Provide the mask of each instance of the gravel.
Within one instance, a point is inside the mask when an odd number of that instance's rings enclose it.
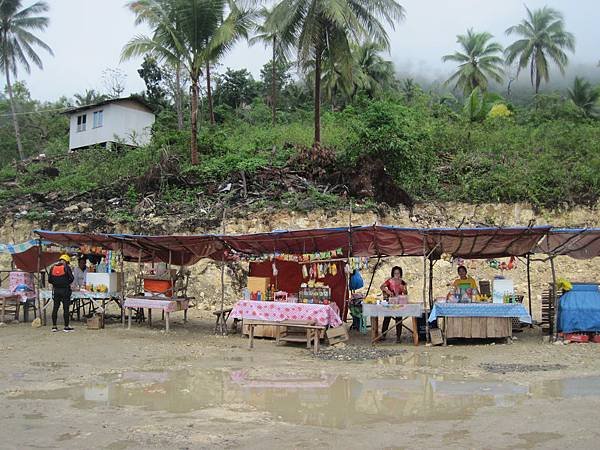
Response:
[[[322,360],[359,361],[383,359],[403,354],[407,350],[398,350],[384,349],[367,346],[358,346],[342,344],[337,344],[339,345],[323,348],[315,357]]]
[[[499,373],[503,374],[508,373],[517,373],[540,372],[545,372],[566,369],[567,366],[559,364],[544,365],[526,364],[511,364],[489,363],[479,364],[485,371],[492,373]]]

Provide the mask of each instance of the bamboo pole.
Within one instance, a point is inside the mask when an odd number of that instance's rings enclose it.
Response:
[[[531,281],[531,255],[529,254],[528,253],[526,261],[527,267],[527,278],[528,294],[528,298],[529,314],[533,319],[532,308],[532,302]],[[533,328],[533,320],[531,324],[530,323],[530,328]]]

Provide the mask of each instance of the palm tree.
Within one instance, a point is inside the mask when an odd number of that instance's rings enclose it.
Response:
[[[299,63],[305,66],[311,61],[314,65],[314,144],[319,147],[321,139],[320,111],[321,99],[322,63],[326,52],[333,63],[343,71],[347,77],[351,77],[352,65],[351,44],[362,39],[370,39],[379,44],[385,49],[389,49],[389,38],[381,19],[393,28],[396,22],[404,18],[404,9],[394,0],[280,0],[274,9],[269,21],[277,24],[285,42],[293,42],[297,50]]]
[[[457,35],[457,41],[460,45],[462,51],[455,52],[454,54],[445,55],[442,59],[443,62],[451,61],[459,64],[458,69],[446,82],[446,84],[455,83],[455,88],[460,88],[466,98],[477,87],[486,92],[488,88],[490,78],[498,83],[502,82],[503,72],[503,60],[500,55],[502,54],[502,49],[501,45],[495,42],[490,42],[493,38],[492,34],[485,32],[476,32],[472,29],[468,29],[466,35]]]
[[[106,95],[98,93],[93,89],[88,89],[82,94],[74,94],[75,103],[78,107],[90,105],[106,100],[108,98]]]
[[[569,98],[580,108],[581,108],[585,115],[589,117],[593,117],[598,115],[598,109],[600,97],[600,88],[595,88],[587,81],[580,77],[576,77],[574,81],[573,89],[568,89]]]
[[[5,73],[7,90],[9,95],[18,153],[21,160],[25,158],[22,145],[10,75],[16,78],[18,64],[22,65],[26,72],[30,74],[31,68],[30,61],[39,68],[43,69],[42,60],[36,52],[34,47],[40,47],[53,56],[51,48],[34,34],[33,31],[42,31],[46,29],[49,23],[49,18],[38,15],[49,11],[49,5],[44,1],[39,1],[23,9],[21,0],[0,0],[0,69]]]
[[[271,64],[271,94],[272,124],[274,126],[276,122],[277,100],[277,62],[287,62],[289,50],[289,43],[280,38],[281,33],[276,24],[269,20],[273,11],[263,7],[258,14],[263,19],[262,23],[256,26],[256,35],[249,40],[250,44],[253,45],[260,42],[266,46],[270,46],[272,51]]]
[[[394,65],[392,61],[386,60],[380,54],[386,50],[381,44],[372,41],[368,41],[361,45],[355,45],[353,49],[353,56],[357,70],[355,74],[354,90],[353,95],[360,89],[364,90],[369,98],[374,98],[386,90],[392,88],[397,82]]]
[[[149,54],[153,56],[159,61],[166,60],[171,63],[178,64],[187,71],[191,82],[191,164],[198,164],[197,141],[198,117],[199,79],[205,66],[209,67],[210,62],[221,56],[242,36],[246,36],[251,25],[252,14],[250,10],[241,10],[233,0],[138,0],[129,3],[129,7],[136,15],[136,23],[148,23],[153,31],[152,36],[137,36],[127,43],[122,52],[122,60]],[[209,73],[207,73],[208,83],[210,83]]]
[[[251,8],[242,9],[242,5],[252,5],[259,2],[256,0],[229,0],[224,2],[224,6],[221,7],[222,13],[217,24],[218,28],[205,44],[206,50],[204,55],[205,63],[205,70],[207,86],[207,100],[210,122],[212,125],[216,124],[213,107],[211,76],[211,64],[217,62],[225,56],[239,39],[244,39],[248,40],[250,32],[255,26],[254,20],[256,16],[256,11]]]
[[[539,93],[539,88],[542,80],[549,82],[549,59],[555,63],[563,75],[569,59],[564,49],[574,52],[575,48],[575,39],[572,33],[565,31],[565,23],[562,13],[554,9],[546,7],[532,11],[526,7],[528,17],[519,24],[511,27],[506,30],[507,35],[515,34],[521,37],[506,49],[505,53],[508,65],[518,59],[518,70],[526,69],[529,65],[531,82],[535,89],[535,94]]]

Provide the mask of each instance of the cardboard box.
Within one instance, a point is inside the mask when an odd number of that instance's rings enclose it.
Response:
[[[86,326],[87,324],[87,329],[96,330],[98,330],[104,328],[104,324],[101,315],[95,315],[92,317],[87,319]]]
[[[122,278],[121,274],[116,272],[108,273],[104,273],[88,272],[86,275],[86,285],[90,284],[96,286],[101,284],[107,286],[109,293],[120,292],[121,288],[121,282]]]
[[[266,277],[248,277],[248,282],[247,287],[250,292],[256,292],[260,291],[263,295],[263,299],[270,285],[270,278]]]

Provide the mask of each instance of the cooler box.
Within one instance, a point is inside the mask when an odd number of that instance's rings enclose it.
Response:
[[[146,278],[144,281],[144,291],[148,293],[163,294],[167,297],[171,297],[173,295],[172,286],[173,288],[172,280],[150,279]]]
[[[116,272],[106,273],[88,272],[86,275],[86,279],[85,281],[86,285],[92,284],[90,285],[96,286],[101,284],[107,286],[109,293],[119,292],[121,289],[121,274]]]
[[[493,293],[492,297],[493,299],[493,303],[498,303],[503,304],[504,295],[507,294],[514,295],[514,284],[513,280],[509,279],[493,279]]]

